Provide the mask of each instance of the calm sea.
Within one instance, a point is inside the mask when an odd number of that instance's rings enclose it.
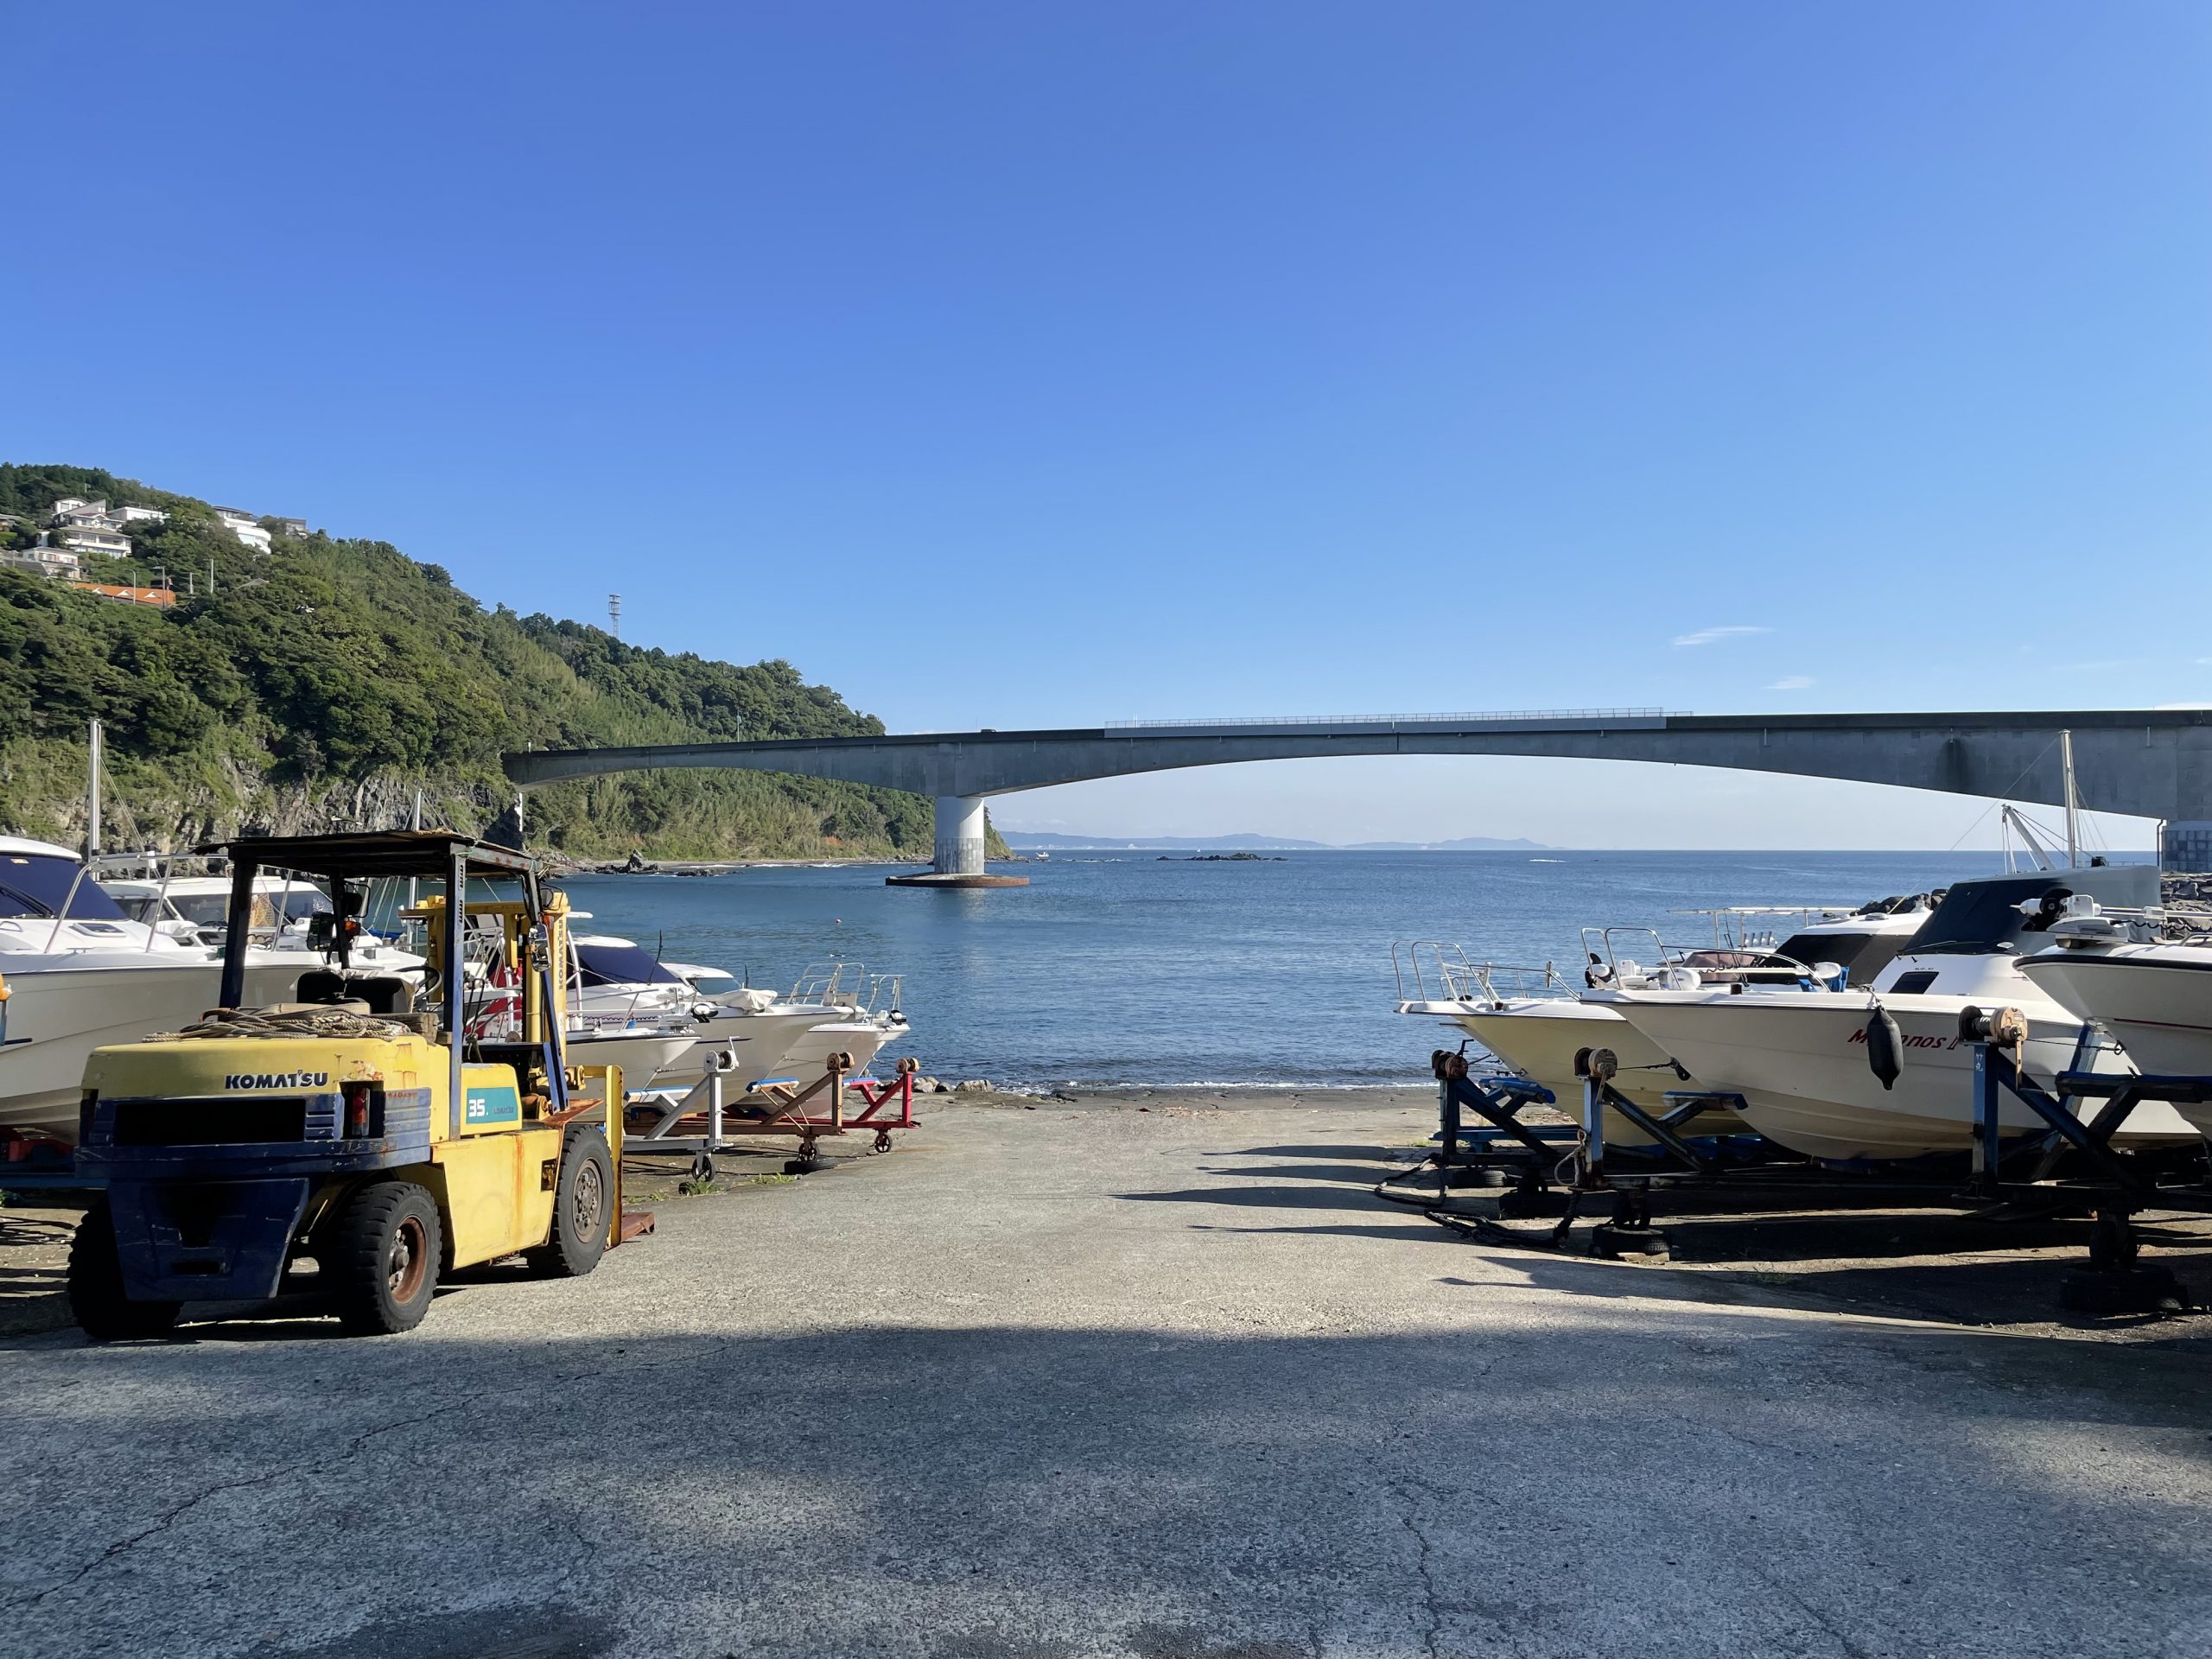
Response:
[[[1262,862],[1160,861],[1153,853],[1065,854],[1012,867],[1033,880],[1025,889],[949,892],[886,887],[883,867],[756,868],[714,877],[608,876],[569,879],[565,890],[594,919],[578,931],[626,935],[676,961],[715,964],[758,984],[787,988],[809,964],[839,958],[904,975],[904,1002],[915,1027],[907,1047],[930,1075],[1027,1086],[1212,1084],[1357,1087],[1423,1082],[1433,1027],[1394,1014],[1393,940],[1456,940],[1477,960],[1575,965],[1581,925],[1649,925],[1672,942],[1709,942],[1709,923],[1670,911],[1728,905],[1850,904],[2002,871],[1994,854],[1558,852],[1305,853]]]

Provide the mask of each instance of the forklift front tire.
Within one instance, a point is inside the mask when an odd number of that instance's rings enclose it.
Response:
[[[164,1336],[175,1326],[181,1306],[177,1301],[133,1300],[126,1295],[111,1207],[103,1196],[85,1213],[73,1241],[67,1265],[67,1292],[73,1314],[87,1336],[99,1342]]]
[[[567,1128],[559,1164],[551,1231],[546,1245],[524,1252],[525,1262],[534,1271],[554,1277],[578,1277],[592,1272],[607,1249],[614,1189],[606,1139],[594,1128],[576,1123]]]
[[[335,1299],[341,1324],[355,1334],[397,1334],[414,1328],[426,1314],[436,1289],[442,1251],[442,1226],[433,1196],[418,1184],[401,1181],[376,1183],[362,1187],[347,1200],[333,1229]]]

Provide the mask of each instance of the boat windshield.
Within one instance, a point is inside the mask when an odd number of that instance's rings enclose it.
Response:
[[[178,918],[195,926],[226,927],[228,918],[228,896],[223,893],[173,895],[167,902]],[[257,899],[254,919],[256,925],[271,925],[273,922],[264,920],[260,913],[264,906]],[[143,918],[150,920],[160,900],[153,899],[147,901],[147,913]]]
[[[301,885],[256,895],[258,901],[264,900],[279,909],[287,923],[321,914],[335,913],[331,899],[320,889],[311,886]]]
[[[1841,968],[1850,969],[1875,935],[1868,932],[1840,931],[1794,934],[1777,948],[1778,955],[1809,965],[1825,961]]]
[[[82,867],[73,859],[52,855],[0,854],[0,918],[53,918],[60,915],[66,902],[71,918],[124,920],[124,912],[88,874],[79,879]]]
[[[1848,987],[1865,986],[1898,954],[1911,936],[1898,932],[1836,931],[1800,933],[1779,946],[1780,954],[1808,964],[1827,962],[1845,969]]]
[[[2046,944],[2049,922],[2022,912],[2021,905],[2049,904],[2054,916],[2068,893],[2085,893],[2107,907],[2142,908],[2159,904],[2159,873],[2148,865],[2084,868],[1963,881],[1955,884],[1898,954],[1910,956],[1998,954],[2036,950]]]
[[[614,984],[664,983],[683,985],[687,982],[655,959],[652,954],[636,945],[578,944],[575,947],[583,987]]]

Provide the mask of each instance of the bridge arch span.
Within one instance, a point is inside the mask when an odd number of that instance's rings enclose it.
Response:
[[[2063,803],[2060,733],[2071,732],[2078,804],[2092,810],[2179,823],[2212,820],[2212,709],[1700,715],[1641,709],[1545,712],[1294,720],[1141,721],[1090,728],[531,751],[505,756],[506,774],[521,787],[652,767],[730,768],[788,772],[928,794],[938,803],[935,868],[945,874],[980,872],[982,860],[982,802],[1001,793],[1135,773],[1268,760],[1385,754],[1484,754],[1633,760],[1813,776],[2055,804]]]

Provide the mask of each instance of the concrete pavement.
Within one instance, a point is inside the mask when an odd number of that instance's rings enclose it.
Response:
[[[347,1341],[310,1323],[194,1328],[183,1342],[91,1348],[72,1331],[0,1341],[11,1430],[0,1449],[0,1643],[12,1654],[307,1655],[392,1659],[570,1655],[1144,1656],[1144,1659],[1364,1656],[2197,1656],[2212,1650],[2212,1405],[2202,1338],[2105,1341],[1869,1316],[1746,1278],[1554,1259],[1472,1245],[1368,1196],[1380,1151],[1418,1140],[1432,1109],[1419,1095],[1377,1104],[969,1105],[935,1099],[900,1150],[804,1179],[663,1204],[659,1234],[565,1284],[496,1272],[447,1294],[411,1337]]]

